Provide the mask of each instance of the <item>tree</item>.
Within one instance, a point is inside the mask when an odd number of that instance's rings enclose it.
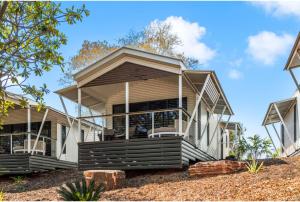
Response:
[[[256,135],[251,136],[246,139],[243,137],[241,137],[241,138],[238,145],[236,153],[240,154],[240,157],[245,156],[247,156],[248,159],[257,159],[264,155],[269,156],[273,155],[272,154],[270,147],[271,149],[271,140],[266,138],[264,139],[259,136],[260,135],[254,134]]]
[[[73,81],[72,74],[77,71],[89,65],[98,60],[105,55],[121,47],[125,46],[144,50],[158,54],[180,58],[191,68],[196,68],[199,64],[198,60],[188,57],[181,53],[177,53],[174,48],[183,44],[175,33],[174,35],[171,31],[171,25],[163,22],[155,21],[141,31],[135,32],[131,31],[126,35],[118,39],[116,43],[109,43],[106,41],[95,41],[97,42],[84,41],[82,46],[78,54],[71,58],[68,69],[64,73],[63,77],[59,80],[62,85],[70,85]]]
[[[80,8],[71,7],[71,8],[62,9],[60,4],[53,2],[20,2],[22,1],[9,2],[1,1],[0,8],[0,126],[2,123],[3,117],[7,115],[9,108],[13,107],[13,103],[6,101],[6,90],[12,87],[20,88],[24,95],[28,95],[32,97],[41,104],[43,104],[43,95],[48,92],[46,84],[39,86],[30,85],[27,80],[30,76],[42,76],[44,72],[50,71],[55,65],[63,70],[64,66],[64,59],[58,49],[67,42],[66,36],[59,30],[59,26],[63,23],[72,24],[82,20],[84,16],[88,16],[89,12],[84,5]],[[24,99],[24,107],[26,104],[26,99]]]

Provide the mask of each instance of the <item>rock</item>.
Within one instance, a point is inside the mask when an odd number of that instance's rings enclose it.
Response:
[[[96,186],[98,186],[102,183],[106,191],[107,190],[111,190],[123,187],[123,186],[125,182],[125,172],[120,170],[86,170],[88,171],[84,171],[84,176],[86,180],[86,181],[88,185],[93,178]]]
[[[213,175],[226,174],[233,173],[238,171],[245,170],[246,166],[247,165],[243,162],[226,160],[222,160],[220,161],[216,161],[200,162],[193,165],[189,167],[188,174],[189,172],[189,176],[206,176]]]

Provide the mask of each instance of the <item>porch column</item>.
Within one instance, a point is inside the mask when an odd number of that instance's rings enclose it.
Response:
[[[198,121],[199,116],[198,111],[199,113],[199,109],[198,109],[200,105],[198,105],[196,110],[195,119],[195,143],[197,146],[199,141],[198,140],[198,136],[199,130],[198,132],[199,123],[199,119]],[[196,94],[196,100],[198,100],[198,94]],[[197,106],[197,103],[196,104]]]
[[[126,130],[125,128],[126,134],[126,140],[130,139],[129,138],[129,113],[128,115],[129,111],[129,82],[126,82],[125,85],[125,103],[126,123],[125,121]]]
[[[27,110],[27,133],[28,143],[27,148],[29,154],[31,151],[31,112],[30,105],[28,105]]]
[[[81,137],[81,88],[78,88],[78,137]],[[71,129],[72,128],[68,129],[71,130]]]
[[[182,122],[183,115],[182,112],[182,74],[180,74],[178,80],[178,99],[179,115],[179,123],[178,128],[179,126],[179,131],[178,131],[180,135],[183,133]]]

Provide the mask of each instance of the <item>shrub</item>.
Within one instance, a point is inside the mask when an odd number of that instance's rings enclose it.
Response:
[[[23,183],[24,181],[24,176],[17,176],[15,177],[11,177],[11,179],[12,179],[14,184],[19,185]]]
[[[249,163],[247,160],[246,164],[247,163],[246,167],[247,167],[249,173],[253,174],[257,174],[261,169],[263,165],[263,162],[260,163],[260,166],[259,164],[253,157],[252,160],[251,159]]]
[[[101,192],[105,191],[104,190],[104,188],[101,184],[97,187],[95,187],[95,183],[94,180],[91,180],[90,184],[87,186],[85,179],[82,179],[82,181],[77,181],[74,183],[66,183],[65,186],[61,186],[58,191],[59,195],[61,196],[63,200],[68,201],[95,201],[99,200]]]

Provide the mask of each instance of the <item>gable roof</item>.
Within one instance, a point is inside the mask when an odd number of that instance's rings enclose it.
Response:
[[[300,31],[297,36],[296,40],[291,51],[286,64],[284,70],[288,70],[299,67],[300,65]]]
[[[119,66],[127,62],[130,62],[135,64],[147,66],[147,67],[165,71],[172,73],[179,74],[181,69],[187,69],[184,64],[182,60],[174,57],[166,56],[144,51],[139,49],[135,49],[127,47],[122,47],[103,57],[94,63],[79,71],[73,75],[73,76],[79,87],[106,73]]]

